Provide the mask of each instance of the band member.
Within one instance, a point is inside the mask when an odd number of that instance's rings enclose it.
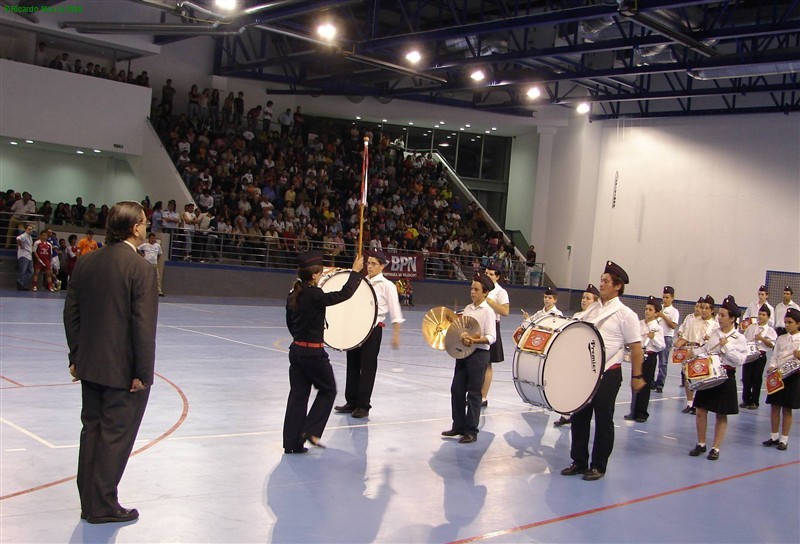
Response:
[[[588,405],[572,415],[571,436],[572,441],[571,452],[572,464],[560,472],[566,476],[582,474],[584,480],[591,481],[599,480],[606,472],[608,460],[613,449],[614,437],[614,425],[613,418],[615,401],[622,382],[622,372],[621,365],[625,347],[630,348],[632,369],[631,376],[631,387],[634,392],[641,390],[646,383],[642,374],[643,357],[639,324],[636,314],[618,299],[624,292],[624,285],[629,282],[627,273],[617,264],[608,260],[599,284],[600,300],[589,307],[582,316],[582,320],[593,323],[603,338],[607,366],[602,376],[595,396]],[[595,434],[590,463],[589,443],[592,415],[595,419]]]
[[[719,324],[714,317],[713,312],[715,301],[709,294],[705,297],[701,297],[696,306],[696,315],[691,319],[688,318],[684,323],[685,329],[681,331],[680,337],[675,343],[675,348],[686,347],[692,348],[702,346],[710,337],[711,333],[719,328]],[[687,405],[681,412],[695,414],[697,409],[693,406],[694,393],[688,386],[688,382],[686,376],[685,368],[682,368],[682,383],[686,392]]]
[[[600,296],[598,289],[592,284],[588,284],[587,289],[583,292],[581,300],[581,311],[577,312],[573,315],[573,318],[578,319],[582,316],[586,309],[594,303],[599,300]],[[558,420],[554,422],[554,426],[559,427],[571,423],[571,417],[565,417],[562,415]]]
[[[521,326],[526,328],[540,318],[549,315],[563,317],[563,314],[556,306],[558,298],[558,290],[548,286],[544,293],[543,298],[544,304],[543,308],[531,316],[524,310],[522,310],[524,320]]]
[[[326,308],[346,300],[354,294],[361,280],[359,272],[363,269],[363,257],[359,256],[355,259],[349,278],[339,292],[323,292],[317,285],[323,272],[323,254],[319,250],[298,254],[298,277],[287,299],[286,322],[293,339],[289,352],[289,375],[290,387],[283,429],[283,446],[286,454],[305,453],[308,449],[303,445],[307,441],[316,446],[322,447],[320,440],[335,400],[336,386],[334,374],[323,344]],[[310,411],[306,412],[312,385],[318,392]]]
[[[793,292],[791,286],[787,285],[783,287],[782,301],[775,306],[774,321],[775,325],[774,326],[777,333],[779,335],[785,334],[785,329],[783,325],[783,321],[788,308],[794,308],[800,310],[800,306],[792,300]]]
[[[708,460],[717,460],[726,433],[728,422],[726,417],[730,414],[738,414],[736,382],[735,377],[736,367],[742,366],[747,354],[747,347],[744,335],[736,330],[737,319],[741,316],[741,311],[731,295],[724,299],[719,311],[719,327],[713,330],[700,349],[710,354],[718,353],[724,369],[727,373],[727,380],[713,388],[698,391],[694,398],[693,405],[696,409],[697,445],[689,452],[689,456],[698,456],[706,451],[707,420],[709,411],[716,413],[716,418],[713,445],[707,456]]]
[[[777,336],[776,331],[768,325],[770,314],[769,306],[765,305],[758,311],[758,324],[749,326],[744,333],[747,343],[755,343],[760,354],[756,360],[743,364],[742,373],[742,382],[743,386],[742,397],[742,402],[739,407],[753,410],[759,407],[759,398],[763,377],[764,370],[769,354],[774,346]]]
[[[680,315],[678,309],[673,306],[675,292],[673,286],[664,286],[662,294],[663,306],[661,311],[657,315],[660,321],[665,341],[665,348],[659,352],[657,357],[658,361],[657,376],[652,386],[656,393],[662,393],[666,378],[669,364],[669,354],[673,344],[675,331],[678,327]]]
[[[774,328],[775,324],[774,318],[775,316],[775,310],[773,306],[769,304],[767,287],[764,285],[760,285],[758,292],[758,299],[747,307],[742,320],[748,320],[752,318],[755,322],[759,311],[762,306],[767,305],[771,312],[771,316],[768,325]]]
[[[496,328],[495,341],[490,347],[490,363],[487,367],[486,374],[481,391],[482,395],[482,407],[488,406],[488,401],[487,399],[493,376],[492,364],[504,361],[504,357],[502,339],[500,328],[500,322],[501,316],[508,316],[510,312],[509,303],[509,297],[507,291],[498,283],[500,276],[497,266],[492,264],[485,271],[485,275],[491,279],[493,283],[493,289],[487,294],[486,302],[496,314]]]
[[[395,350],[400,346],[400,325],[404,322],[396,286],[382,274],[389,258],[381,251],[368,251],[367,256],[367,278],[374,290],[376,296],[378,309],[378,322],[364,343],[360,346],[347,352],[347,370],[344,405],[335,407],[338,413],[352,413],[353,418],[366,418],[371,408],[370,403],[377,371],[378,355],[380,350],[383,330],[388,314],[393,325],[392,346]]]
[[[777,445],[777,449],[784,451],[788,448],[788,437],[792,424],[793,417],[792,410],[800,408],[800,372],[796,372],[783,380],[784,388],[779,391],[768,396],[766,402],[771,405],[771,435],[769,440],[763,442],[763,446],[770,446]],[[768,371],[768,373],[782,363],[793,358],[800,359],[800,310],[788,308],[784,320],[785,334],[778,337]],[[781,415],[784,417],[781,425]],[[779,437],[779,427],[781,432]]]
[[[623,417],[627,420],[634,420],[640,423],[646,422],[649,416],[647,409],[649,404],[651,385],[654,379],[658,356],[665,348],[665,340],[662,328],[657,316],[661,312],[662,308],[657,298],[650,296],[645,307],[645,319],[640,322],[642,348],[644,352],[643,373],[647,386],[632,395],[631,412]]]
[[[481,388],[490,357],[489,353],[490,347],[495,341],[496,315],[486,301],[487,296],[494,286],[493,282],[488,276],[479,274],[473,278],[470,291],[472,303],[464,308],[463,315],[473,317],[480,325],[480,333],[470,337],[466,332],[462,333],[461,342],[467,347],[476,345],[475,351],[465,359],[456,359],[454,374],[451,386],[451,397],[452,425],[450,429],[442,432],[441,436],[450,437],[460,436],[459,443],[473,443],[477,438],[481,399]]]

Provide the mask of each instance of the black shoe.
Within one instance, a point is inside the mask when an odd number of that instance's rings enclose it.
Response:
[[[771,438],[767,440],[762,442],[762,446],[769,447],[774,446],[779,444],[779,441],[776,439],[771,439]]]
[[[442,430],[441,435],[445,437],[453,437],[458,436],[462,434],[461,432],[454,429],[450,429],[450,430],[443,431]]]
[[[459,443],[464,444],[476,442],[477,438],[476,435],[472,434],[465,434],[461,436],[461,437],[458,441]]]
[[[709,452],[707,456],[708,461],[709,460],[718,460],[719,458],[719,450],[715,448],[712,448]]]
[[[308,448],[302,446],[293,449],[287,448],[285,448],[284,453],[287,454],[300,454],[308,452]]]
[[[129,522],[139,518],[139,513],[137,509],[129,509],[122,508],[105,516],[87,517],[87,522],[91,524],[114,523]]]
[[[635,414],[627,414],[622,417],[626,420],[634,420],[637,418],[633,415]]]
[[[685,414],[691,413],[692,407],[687,405],[681,412]]]
[[[706,452],[707,450],[706,446],[700,446],[698,443],[689,453],[689,455],[694,457]]]
[[[572,419],[561,416],[560,419],[554,422],[554,426],[559,427],[565,425],[571,424],[571,420]]]
[[[350,413],[354,411],[355,410],[355,406],[351,405],[348,403],[345,404],[340,406],[336,406],[335,405],[334,410],[339,413]]]
[[[780,442],[777,447],[777,450],[784,451],[788,449],[788,447],[787,443],[781,442]]]
[[[692,415],[696,415],[696,409],[695,407],[691,407],[689,411],[690,414]]]
[[[658,387],[654,384],[651,384],[650,387],[651,390],[654,390]]]
[[[86,520],[87,518],[87,514],[86,516],[85,512],[81,511],[80,514],[80,519],[82,520]]]
[[[586,481],[595,481],[600,479],[604,477],[604,473],[595,468],[591,468],[584,473],[582,479]]]
[[[744,402],[743,402],[739,404],[739,408],[747,408],[748,406],[748,404]]]
[[[486,400],[484,399],[481,404],[482,409],[483,408],[488,407],[488,400]]]
[[[657,387],[656,386],[655,391],[657,393],[663,393],[663,387],[659,387],[661,386]]]
[[[560,471],[561,475],[570,476],[587,473],[587,468],[579,465],[573,462],[570,466]]]
[[[360,408],[355,408],[352,412],[352,417],[357,418],[364,418],[368,417],[369,413],[369,409],[367,409],[359,407]]]
[[[753,403],[746,405],[746,409],[753,410],[757,410],[758,408],[759,407],[755,404],[751,404]]]
[[[638,417],[634,420],[638,423],[643,423],[647,421],[647,418],[645,417]]]

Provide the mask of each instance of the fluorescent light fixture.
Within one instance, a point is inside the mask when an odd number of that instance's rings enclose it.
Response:
[[[465,124],[466,129],[467,128],[469,128],[472,126],[469,124]]]
[[[585,114],[589,113],[590,109],[591,109],[590,104],[586,102],[583,102],[577,105],[576,109],[577,113],[584,115]]]
[[[439,121],[440,126],[441,125],[444,125],[445,123],[445,121]]]
[[[481,81],[485,79],[485,74],[481,69],[477,69],[470,74],[470,78],[475,81]]]
[[[337,32],[337,28],[330,23],[324,23],[317,27],[317,32],[319,36],[326,40],[333,40]]]
[[[492,127],[491,129],[492,131],[496,131],[497,129],[496,127]]]
[[[101,153],[101,150],[97,149],[94,149],[93,152],[96,153]]]
[[[465,129],[466,128],[462,127],[458,130],[463,131],[465,131]]]
[[[450,144],[446,142],[443,142],[439,144],[438,143],[439,147],[449,147]]]
[[[14,141],[10,141],[10,143],[9,141],[10,145],[18,145],[18,142]]]
[[[416,50],[412,50],[405,55],[406,60],[413,64],[414,64],[418,63],[421,59],[422,58],[420,53]]]
[[[541,91],[538,87],[534,86],[529,88],[526,94],[527,94],[528,98],[533,99],[535,99],[541,96]]]
[[[414,125],[414,123],[412,122],[408,122],[408,125]]]
[[[383,124],[384,123],[388,122],[388,120],[386,119],[382,119]]]
[[[361,120],[361,116],[356,116],[356,120]]]
[[[485,132],[486,134],[490,134],[491,132],[490,130],[486,130]]]
[[[24,141],[28,144],[33,144],[34,142],[35,141],[29,139]]]
[[[84,151],[80,150],[77,150],[76,153],[80,155],[84,154]]]

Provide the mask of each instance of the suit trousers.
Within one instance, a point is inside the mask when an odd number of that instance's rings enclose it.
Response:
[[[642,371],[646,384],[642,389],[632,394],[631,409],[631,414],[636,418],[642,418],[647,419],[649,416],[648,407],[651,394],[651,385],[654,380],[658,357],[657,353],[650,352],[646,354]]]
[[[133,447],[146,407],[150,392],[149,388],[133,393],[128,390],[109,387],[82,380],[82,404],[81,419],[83,426],[81,431],[77,483],[83,513],[90,517],[96,517],[108,515],[119,509],[118,488]]]
[[[489,351],[477,349],[471,355],[463,359],[456,360],[453,379],[451,386],[451,404],[453,424],[452,429],[464,434],[478,435],[478,426],[481,409],[481,390],[489,360]]]
[[[574,463],[582,467],[597,468],[602,474],[606,471],[608,459],[613,449],[614,439],[614,425],[613,420],[615,401],[622,382],[622,372],[620,367],[604,372],[596,395],[588,405],[572,415],[571,432],[571,457]],[[589,442],[591,423],[593,414],[595,418],[595,434],[590,465],[589,448]]]
[[[371,332],[365,342],[357,348],[347,351],[346,358],[347,362],[345,396],[346,403],[354,407],[360,407],[368,410],[372,407],[370,403],[376,377],[379,351],[381,346],[383,327],[375,326]]]
[[[287,402],[283,431],[283,446],[287,449],[296,449],[302,447],[304,440],[304,434],[321,437],[323,433],[335,401],[336,393],[336,384],[333,370],[330,364],[328,355],[323,348],[308,348],[291,344],[289,352],[290,367],[289,372],[290,390]],[[312,386],[319,390],[308,414],[308,402]]]

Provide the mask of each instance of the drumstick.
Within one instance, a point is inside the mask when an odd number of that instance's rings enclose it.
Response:
[[[363,239],[364,209],[367,199],[368,188],[367,181],[369,154],[369,137],[364,136],[364,152],[362,164],[362,195],[359,210],[359,231],[357,249],[357,256],[360,257],[362,253]]]

